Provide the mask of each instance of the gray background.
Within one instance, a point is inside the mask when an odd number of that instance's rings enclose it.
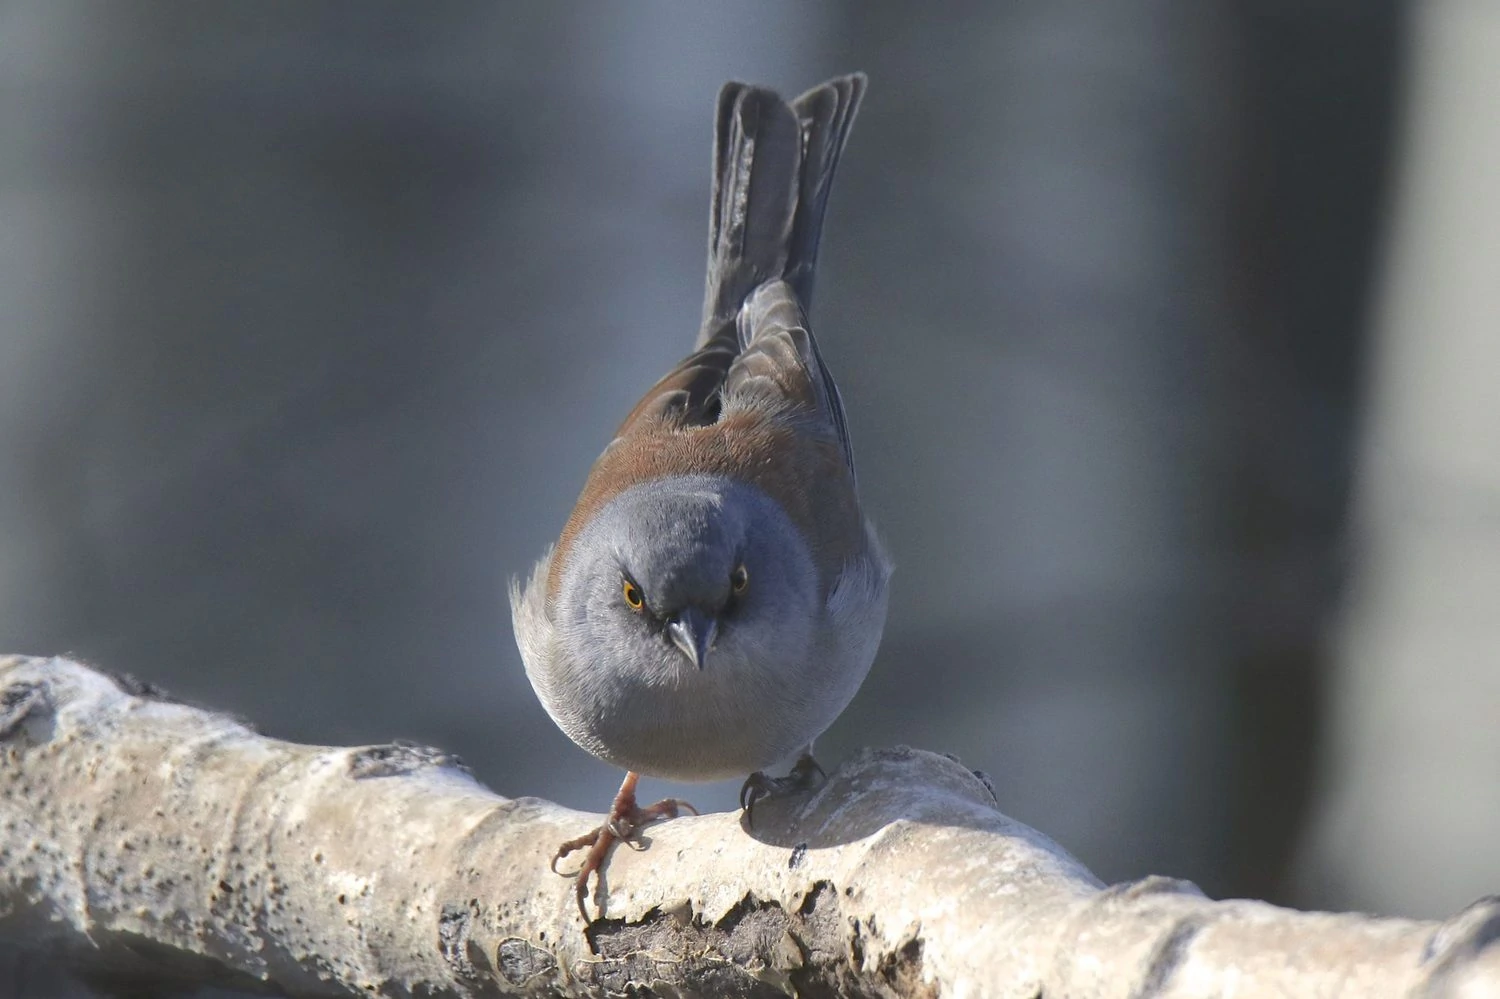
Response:
[[[1139,2],[1086,5],[706,4],[4,4],[0,15],[0,649],[77,655],[248,717],[277,737],[339,744],[413,737],[460,753],[495,790],[602,810],[620,777],[556,732],[530,693],[512,640],[504,589],[554,538],[591,462],[621,413],[692,341],[701,295],[713,98],[728,77],[797,89],[859,67],[872,79],[832,205],[814,320],[848,405],[866,500],[899,564],[885,644],[864,691],[819,746],[828,764],[864,745],[907,743],[953,752],[994,776],[1005,811],[1048,832],[1109,880],[1161,872],[1195,879],[1211,892],[1431,915],[1500,886],[1500,861],[1425,893],[1445,859],[1411,857],[1413,890],[1379,898],[1303,855],[1333,756],[1330,646],[1356,545],[1346,519],[1358,466],[1371,320],[1396,175],[1415,21],[1396,2]],[[736,788],[647,784],[710,808],[730,808]]]

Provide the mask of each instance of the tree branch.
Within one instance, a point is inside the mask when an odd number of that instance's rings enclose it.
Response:
[[[607,917],[583,924],[568,882],[547,869],[554,847],[600,820],[535,799],[498,798],[441,752],[405,745],[346,748],[304,746],[263,738],[232,718],[168,701],[152,690],[63,659],[9,657],[0,668],[0,940],[36,949],[115,988],[152,983],[214,984],[303,996],[382,995],[621,994],[631,985],[669,994],[906,996],[1391,995],[1500,983],[1500,905],[1486,900],[1445,924],[1290,911],[1251,901],[1208,901],[1189,883],[1157,878],[1108,889],[1046,837],[999,814],[986,782],[948,757],[907,749],[865,753],[841,767],[820,790],[799,801],[761,803],[751,831],[733,813],[684,818],[647,827],[645,850],[617,849],[607,867]]]

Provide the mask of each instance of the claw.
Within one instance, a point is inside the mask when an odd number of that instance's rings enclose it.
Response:
[[[597,829],[582,836],[567,841],[561,844],[551,861],[551,869],[554,873],[565,876],[573,876],[563,874],[557,867],[558,862],[569,854],[592,844],[597,838],[599,830]]]

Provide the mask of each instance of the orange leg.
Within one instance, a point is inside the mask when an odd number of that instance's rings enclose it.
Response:
[[[562,844],[552,859],[551,866],[554,873],[563,874],[557,870],[557,863],[571,853],[588,848],[581,868],[576,877],[575,887],[579,910],[585,921],[589,919],[586,909],[587,887],[590,875],[598,873],[595,903],[602,918],[604,904],[602,866],[611,846],[618,841],[629,841],[640,827],[656,819],[678,817],[684,809],[695,815],[699,814],[695,807],[681,799],[667,798],[643,808],[637,804],[634,794],[640,775],[628,771],[604,824],[592,831]]]

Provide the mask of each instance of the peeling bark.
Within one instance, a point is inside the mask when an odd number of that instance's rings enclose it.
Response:
[[[1188,883],[1155,877],[1109,889],[1044,836],[1000,814],[987,783],[949,757],[908,749],[863,753],[801,799],[761,802],[751,830],[734,813],[688,817],[646,827],[644,850],[617,849],[606,868],[607,915],[585,924],[576,911],[570,883],[547,869],[554,846],[600,820],[537,799],[501,799],[480,785],[451,756],[411,744],[337,749],[264,739],[233,718],[172,702],[155,691],[63,659],[9,657],[0,668],[0,944],[26,947],[107,984],[213,984],[300,996],[620,995],[632,990],[687,996],[1006,996],[1397,995],[1500,991],[1500,904],[1488,899],[1443,924],[1285,910],[1251,901],[1211,902]]]

